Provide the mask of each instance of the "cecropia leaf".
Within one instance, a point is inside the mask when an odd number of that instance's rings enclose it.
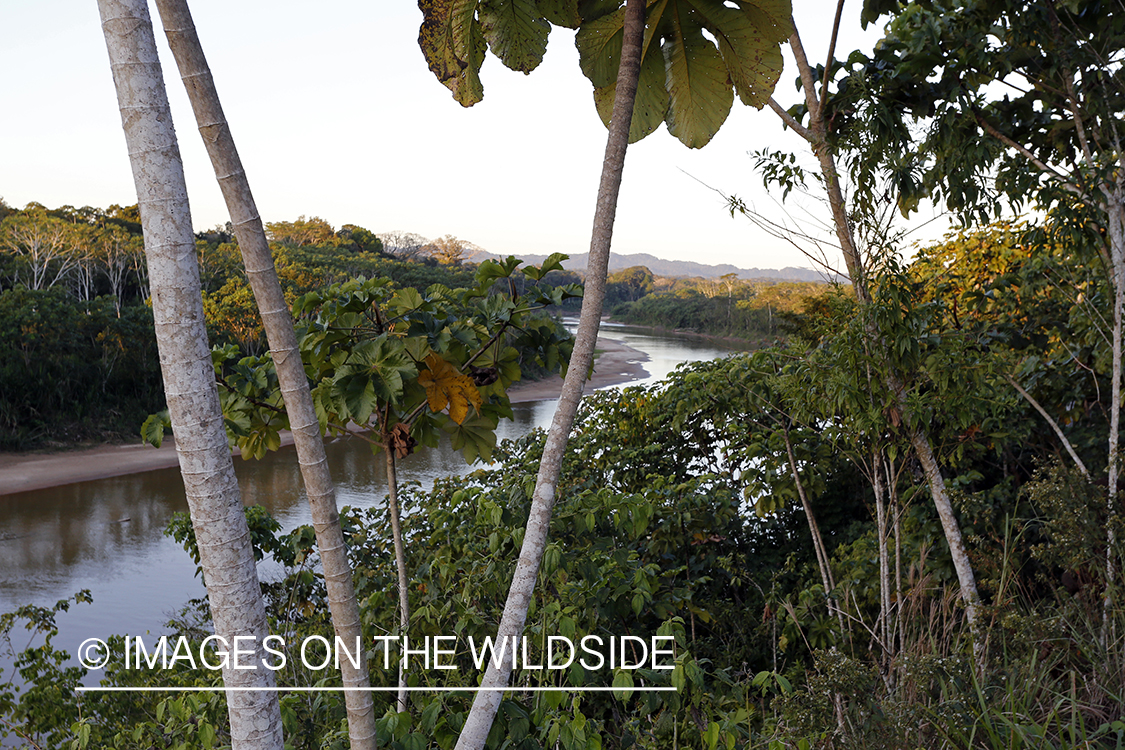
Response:
[[[736,94],[744,104],[760,108],[766,105],[783,67],[779,46],[792,33],[791,0],[650,0],[647,10],[640,77],[629,137],[631,143],[642,139],[666,121],[670,133],[693,149],[706,145],[724,123]],[[424,16],[418,40],[432,71],[462,105],[471,106],[484,96],[479,74],[486,44],[507,67],[528,73],[542,61],[551,23],[579,30],[576,39],[582,73],[593,83],[596,109],[607,128],[611,117],[621,53],[625,12],[622,0],[418,0]]]
[[[547,40],[551,26],[542,16],[533,0],[482,0],[479,7],[479,16],[485,39],[493,53],[510,69],[528,73],[539,65],[546,50]]]
[[[669,131],[689,147],[698,148],[708,143],[727,118],[735,93],[744,104],[760,108],[766,103],[781,73],[782,63],[779,46],[792,32],[789,0],[657,0],[648,6],[641,73],[630,140],[638,140],[657,128],[660,120],[667,122]],[[582,25],[576,38],[583,72],[595,87],[595,104],[607,127],[612,106],[615,75],[620,56],[623,15],[619,10]],[[663,92],[656,90],[659,77],[663,77]]]

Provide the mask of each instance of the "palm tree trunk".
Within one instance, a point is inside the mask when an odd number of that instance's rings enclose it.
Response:
[[[262,641],[269,632],[249,536],[221,413],[205,328],[194,239],[182,166],[146,3],[142,0],[99,0],[99,7],[138,196],[150,276],[155,327],[168,406],[216,633],[231,643],[236,636],[251,637],[257,646],[252,669],[223,669],[224,685],[240,690],[227,693],[233,749],[280,750],[284,744],[273,672],[263,667]]]
[[[604,300],[611,240],[640,68],[640,55],[645,23],[645,0],[627,0],[622,49],[615,96],[594,219],[583,301],[575,344],[558,404],[546,439],[521,551],[498,631],[498,639],[522,635],[539,567],[545,547],[566,445],[592,363]],[[480,750],[484,747],[512,669],[512,651],[506,650],[501,666],[490,663],[456,746],[457,750]]]
[[[345,691],[351,748],[362,750],[375,747],[375,718],[371,693],[361,690],[369,685],[360,615],[338,513],[334,488],[289,309],[281,289],[258,211],[194,26],[186,0],[156,0],[167,36],[229,211],[251,287],[260,312],[278,377],[306,490],[326,582],[330,611],[335,632],[350,649],[359,643],[360,663],[358,668],[347,659],[340,660],[344,687],[361,689]]]

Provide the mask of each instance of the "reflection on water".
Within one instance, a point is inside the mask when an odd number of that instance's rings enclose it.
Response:
[[[178,544],[161,533],[175,512],[187,510],[182,482],[177,467],[150,472],[0,497],[0,611],[8,611],[26,603],[48,605],[85,587],[94,591],[94,605],[82,605],[61,619],[60,645],[69,649],[87,637],[101,637],[113,633],[137,634],[157,630],[187,599],[204,594],[189,558]],[[286,530],[311,521],[293,446],[288,446],[257,461],[234,461],[244,503],[264,505]],[[368,507],[386,502],[385,460],[372,454],[369,444],[357,438],[340,438],[325,446],[341,506]],[[399,462],[400,476],[430,486],[436,478],[467,471],[472,468],[445,443],[434,449],[425,448]],[[504,424],[500,437],[515,437],[550,421],[554,401],[514,405],[515,420]],[[72,633],[68,624],[81,619],[81,633]]]
[[[25,604],[49,605],[84,588],[93,590],[94,604],[80,606],[59,618],[60,634],[54,643],[73,652],[82,639],[117,634],[135,635],[162,630],[164,622],[190,598],[204,594],[190,559],[177,543],[161,534],[174,512],[187,510],[178,468],[155,471],[0,497],[0,613]],[[235,461],[244,503],[264,505],[286,529],[311,522],[293,447],[289,446],[258,461]],[[383,504],[385,497],[384,459],[373,456],[368,444],[356,438],[342,438],[326,445],[340,505],[364,507]],[[624,327],[607,326],[607,334],[649,354],[645,367],[655,379],[664,376],[680,362],[719,357],[726,353],[701,340],[648,335]],[[436,478],[470,470],[461,456],[445,443],[434,449],[424,449],[400,462],[400,477],[430,486]],[[547,426],[553,414],[555,401],[514,405],[514,421],[501,423],[498,438],[519,437],[535,426]]]
[[[714,342],[706,339],[672,335],[655,335],[648,329],[620,324],[603,322],[600,330],[605,336],[622,342],[649,355],[650,359],[643,364],[650,376],[638,382],[643,383],[653,383],[666,377],[682,362],[708,360],[726,356],[731,353],[730,348],[718,348]]]

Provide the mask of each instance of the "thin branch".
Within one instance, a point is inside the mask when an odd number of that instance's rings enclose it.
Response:
[[[364,431],[370,431],[371,427],[358,425],[361,431],[357,431],[349,429],[345,426],[334,422],[329,422],[328,425],[337,429],[345,433],[350,436],[356,437],[378,447],[383,448],[383,442],[377,441],[363,434]]]
[[[837,6],[830,43],[824,68],[821,90],[821,98],[822,102],[827,100],[830,73],[839,32],[840,23],[845,0],[839,0]]]
[[[771,96],[767,103],[771,109],[781,118],[785,125],[792,129],[799,135],[807,141],[811,143],[817,142],[816,136],[808,129],[803,126]]]
[[[717,193],[734,210],[738,211],[761,229],[776,238],[787,242],[832,278],[846,277],[846,275],[830,265],[827,259],[827,254],[821,249],[822,258],[816,256],[793,239],[794,236],[811,243],[820,249],[823,242],[808,234],[772,221],[745,206],[740,200],[733,196],[728,196],[719,189],[709,185],[693,175],[684,173],[705,187]],[[826,243],[833,247],[838,246]]]
[[[815,90],[815,82],[812,77],[811,70],[795,22],[793,22],[793,32],[789,38],[789,42],[798,66],[806,96],[806,102],[810,116],[810,122],[816,130],[815,125],[819,120],[821,102],[817,98]]]
[[[1004,377],[1007,381],[1049,424],[1085,478],[1089,481],[1090,475],[1086,467],[1057,423],[1037,400],[1033,397],[1010,375],[1005,372]]]
[[[1089,196],[1075,185],[1068,176],[1064,175],[1040,160],[1027,148],[1002,133],[979,113],[974,108],[973,113],[978,125],[990,135],[999,140],[1007,146],[1016,150],[1041,172],[1058,181],[1063,188],[1081,198],[1085,201],[1089,201]],[[1098,200],[1095,204],[1104,211],[1106,206]]]
[[[1091,168],[1095,164],[1093,156],[1087,139],[1085,125],[1079,109],[1077,98],[1071,77],[1066,70],[1065,80],[1067,93],[1067,97],[1074,119],[1077,135],[1084,155],[1087,163]]]

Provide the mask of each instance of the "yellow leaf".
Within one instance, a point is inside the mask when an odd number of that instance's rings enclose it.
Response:
[[[419,375],[419,383],[425,388],[430,409],[435,412],[444,411],[447,407],[450,418],[458,424],[462,424],[468,415],[470,403],[478,411],[482,404],[482,399],[478,390],[472,380],[458,371],[445,360],[434,352],[425,358],[425,367]]]

